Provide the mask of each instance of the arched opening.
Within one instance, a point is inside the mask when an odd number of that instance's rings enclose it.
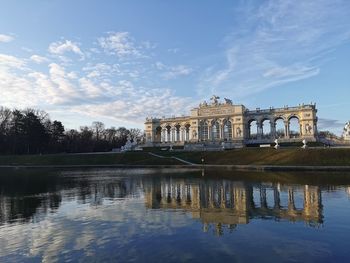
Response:
[[[269,119],[265,119],[263,120],[262,121],[262,137],[265,138],[270,138],[271,136],[271,128],[270,121]]]
[[[223,130],[224,140],[231,140],[232,136],[232,125],[231,121],[227,120],[224,123]]]
[[[180,141],[180,129],[181,127],[178,123],[175,127],[175,141]]]
[[[167,127],[166,125],[166,129],[165,140],[166,142],[170,142],[171,140],[171,127],[169,124]]]
[[[186,124],[185,127],[185,135],[183,136],[185,136],[184,140],[187,141],[189,141],[190,129],[190,124]]]
[[[208,125],[206,121],[204,120],[203,119],[200,123],[200,132],[201,140],[208,140]]]
[[[258,129],[258,124],[256,120],[251,120],[249,123],[249,138],[252,139],[257,139]]]
[[[218,121],[213,121],[211,129],[212,131],[212,139],[215,140],[219,140],[220,138],[220,125]]]
[[[277,138],[281,138],[285,137],[285,129],[284,120],[281,118],[277,118],[275,121],[275,137]]]
[[[300,127],[299,118],[297,116],[293,116],[289,118],[289,137],[292,138],[296,138],[300,137]]]
[[[154,141],[156,142],[160,142],[161,140],[161,134],[162,128],[159,126],[158,126],[155,131],[155,136]]]

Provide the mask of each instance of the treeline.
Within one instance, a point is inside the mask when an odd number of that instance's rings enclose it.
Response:
[[[11,110],[0,106],[0,154],[30,154],[55,153],[68,152],[66,153],[87,152],[110,151],[114,148],[119,148],[125,144],[129,135],[133,138],[139,138],[142,134],[140,129],[127,129],[123,127],[116,128],[114,127],[106,128],[102,122],[93,122],[91,126],[83,126],[78,130],[74,129],[66,130],[61,122],[57,120],[52,121],[47,113],[43,111],[33,109],[19,110]]]

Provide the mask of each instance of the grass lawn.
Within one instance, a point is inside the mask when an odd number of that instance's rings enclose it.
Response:
[[[0,165],[111,165],[115,164],[136,165],[148,165],[163,164],[165,165],[182,164],[182,163],[174,159],[169,158],[163,159],[149,155],[148,153],[140,152],[129,152],[125,153],[121,153],[91,154],[58,154],[36,155],[14,155],[0,156]]]
[[[289,165],[332,166],[350,166],[350,149],[334,149],[330,148],[324,149],[308,149],[304,150],[299,148],[279,149],[280,150],[259,148],[245,148],[236,150],[213,152],[168,152],[154,151],[158,154],[169,157],[174,156],[195,163],[200,164],[203,157],[205,164],[222,164],[245,165],[249,164],[260,165]],[[63,154],[41,155],[22,155],[0,156],[0,165],[110,165],[114,164],[137,165],[154,165],[158,164],[163,165],[184,164],[174,159],[168,158],[159,158],[151,155],[146,152],[126,152],[128,153],[84,154]]]
[[[335,166],[350,166],[350,149],[334,149],[330,148],[324,149],[306,149],[306,150],[298,148],[282,149],[277,150],[273,149],[253,148],[244,148],[235,150],[216,152],[180,152],[166,153],[167,155],[171,155],[196,163],[201,163],[201,159],[203,156],[205,164],[228,164],[245,165],[249,164],[260,165],[304,165]]]

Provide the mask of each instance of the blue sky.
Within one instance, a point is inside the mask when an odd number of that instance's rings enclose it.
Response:
[[[290,0],[240,1],[135,1],[13,1],[0,1],[0,105],[12,108],[34,107],[47,111],[53,119],[60,119],[67,128],[77,128],[82,125],[88,125],[95,120],[101,120],[108,126],[142,127],[145,116],[166,116],[188,114],[190,109],[213,94],[232,99],[234,103],[243,104],[252,109],[257,107],[264,108],[313,102],[317,103],[320,129],[328,129],[340,134],[344,124],[350,119],[350,0],[320,0],[308,1]]]

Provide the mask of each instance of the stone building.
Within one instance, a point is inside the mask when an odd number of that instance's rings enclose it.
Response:
[[[347,122],[344,128],[343,135],[343,139],[346,141],[350,141],[350,121],[348,122]]]
[[[224,102],[220,102],[218,96],[212,96],[210,104],[204,101],[197,107],[192,109],[189,116],[166,118],[146,118],[145,127],[146,143],[153,146],[172,145],[197,145],[201,144],[207,146],[224,143],[230,147],[241,146],[249,144],[271,143],[277,138],[282,142],[289,142],[300,141],[304,139],[308,141],[315,141],[317,137],[317,110],[315,104],[303,104],[293,107],[274,108],[249,110],[243,105],[233,104],[231,100],[225,98]],[[291,130],[291,122],[296,123],[298,129]]]

